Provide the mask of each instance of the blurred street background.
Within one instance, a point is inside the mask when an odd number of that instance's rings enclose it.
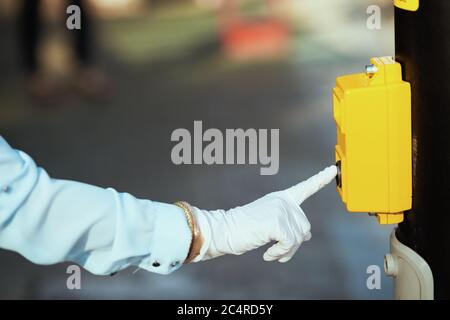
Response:
[[[185,200],[203,209],[229,208],[247,203],[267,193],[293,185],[334,163],[335,128],[332,116],[331,91],[338,75],[361,72],[372,56],[394,55],[392,0],[244,0],[239,3],[241,10],[225,9],[221,0],[159,0],[108,0],[86,1],[84,10],[89,10],[89,25],[81,25],[89,33],[74,46],[71,31],[65,30],[65,1],[41,1],[39,14],[43,20],[34,63],[27,45],[31,29],[23,19],[23,1],[0,0],[0,133],[11,145],[28,153],[54,177],[81,181],[132,193],[137,197],[166,202]],[[392,282],[382,274],[381,290],[369,290],[366,285],[368,265],[378,265],[383,271],[383,256],[389,249],[390,227],[382,227],[365,214],[347,214],[333,184],[304,203],[303,207],[312,224],[312,240],[304,244],[289,264],[267,263],[261,259],[265,248],[240,256],[226,256],[207,262],[188,265],[168,277],[129,269],[112,276],[100,277],[82,271],[81,290],[67,290],[67,264],[48,266],[33,265],[16,253],[0,250],[0,298],[7,299],[376,299],[393,298]],[[193,120],[203,120],[203,128],[280,128],[280,170],[276,176],[260,176],[259,165],[173,165],[170,158],[172,131],[178,128],[193,130]],[[370,4],[381,7],[381,30],[369,30],[366,25]],[[246,21],[255,23],[248,28]]]

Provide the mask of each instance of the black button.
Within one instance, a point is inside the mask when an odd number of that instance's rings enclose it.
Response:
[[[336,166],[337,168],[336,183],[338,187],[338,188],[342,188],[342,184],[341,169],[341,161],[337,161]]]

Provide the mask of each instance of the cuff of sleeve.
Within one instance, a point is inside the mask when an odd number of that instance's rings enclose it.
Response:
[[[169,274],[181,267],[188,254],[190,244],[192,238],[192,234],[182,209],[174,205],[159,203],[155,221],[149,256],[142,260],[138,266],[148,271],[163,274]]]

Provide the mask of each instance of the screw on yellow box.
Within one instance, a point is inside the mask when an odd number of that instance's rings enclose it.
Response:
[[[412,169],[411,140],[411,93],[410,84],[402,80],[402,74],[401,65],[389,57],[371,58],[371,65],[367,66],[366,73],[347,75],[337,78],[336,85],[333,91],[333,113],[337,128],[336,160],[340,169],[337,189],[349,212],[367,212],[376,214],[380,223],[385,224],[398,223],[403,221],[403,211],[411,209],[412,202]]]

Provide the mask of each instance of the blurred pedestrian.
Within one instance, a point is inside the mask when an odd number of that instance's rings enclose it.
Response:
[[[33,97],[45,100],[51,98],[56,95],[61,88],[61,84],[59,79],[54,79],[43,71],[40,64],[39,55],[39,45],[43,37],[46,30],[45,23],[41,13],[46,8],[42,5],[53,5],[58,4],[39,0],[23,0],[21,6],[18,19],[19,25],[20,51],[23,64],[26,74],[27,83],[29,92]],[[80,9],[81,17],[81,29],[68,30],[66,26],[66,20],[67,16],[66,9],[63,5],[59,5],[60,18],[58,20],[58,26],[65,36],[69,37],[73,50],[76,61],[72,76],[73,83],[80,93],[94,97],[107,95],[109,93],[110,85],[108,80],[104,73],[95,65],[93,55],[94,46],[93,35],[93,24],[89,7],[85,1],[81,0],[71,0],[66,2],[67,6],[72,5],[76,5]]]

